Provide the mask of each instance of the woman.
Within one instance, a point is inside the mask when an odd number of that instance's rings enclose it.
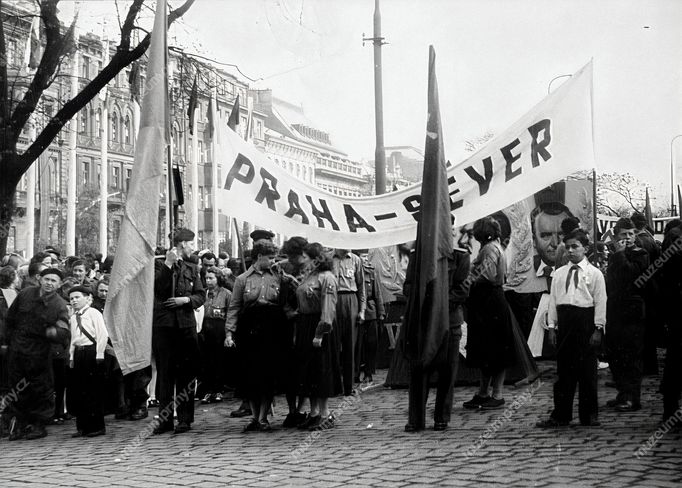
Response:
[[[206,289],[206,299],[204,303],[204,317],[199,338],[202,361],[202,365],[200,377],[200,384],[205,392],[200,403],[205,404],[222,401],[224,355],[223,344],[225,340],[225,319],[231,296],[231,292],[219,285],[219,279],[222,272],[216,267],[210,267],[205,271]]]
[[[475,222],[473,229],[474,238],[480,243],[481,247],[473,264],[469,279],[471,287],[467,305],[468,336],[467,341],[467,364],[480,370],[480,386],[478,394],[462,405],[466,408],[475,408],[492,409],[501,408],[506,401],[501,397],[506,368],[514,363],[513,334],[509,307],[505,299],[502,287],[505,279],[506,261],[500,240],[501,230],[500,224],[493,217],[485,217]],[[488,391],[492,385],[492,396]]]
[[[341,374],[338,353],[338,340],[333,330],[335,318],[337,291],[337,283],[332,271],[332,259],[324,254],[322,246],[318,243],[311,243],[305,246],[302,257],[303,263],[308,272],[296,291],[298,306],[298,321],[296,325],[296,348],[299,361],[298,380],[299,395],[310,398],[311,408],[309,417],[298,428],[312,430],[333,428],[335,419],[328,409],[328,398],[339,395],[342,390]]]
[[[16,297],[19,284],[19,280],[16,270],[11,266],[0,267],[0,349],[3,345],[8,343],[8,339],[6,336],[6,318],[9,308]],[[7,392],[8,388],[7,366],[6,359],[7,355],[0,350],[0,398]],[[0,432],[2,432],[2,427],[0,424]]]
[[[108,292],[110,279],[108,275],[102,275],[97,283],[94,291],[94,295],[92,305],[93,308],[103,313],[106,300]]]
[[[246,272],[237,277],[229,304],[225,326],[226,331],[225,346],[230,347],[236,346],[242,349],[243,370],[240,376],[243,386],[242,390],[249,402],[253,417],[243,431],[272,431],[267,416],[274,396],[278,367],[277,361],[279,345],[277,339],[285,321],[280,295],[281,281],[280,275],[272,271],[271,267],[278,248],[270,241],[262,239],[254,243],[251,253],[253,263]],[[233,335],[238,330],[239,336],[239,344],[234,344]]]

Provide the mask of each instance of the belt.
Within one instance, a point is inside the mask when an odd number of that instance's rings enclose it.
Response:
[[[357,291],[354,291],[344,290],[342,291],[338,291],[337,294],[357,294]]]

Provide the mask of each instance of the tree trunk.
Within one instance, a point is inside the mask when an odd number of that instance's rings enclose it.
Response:
[[[4,177],[0,179],[0,257],[7,253],[7,243],[10,232],[16,204],[16,189],[17,183],[14,178]]]

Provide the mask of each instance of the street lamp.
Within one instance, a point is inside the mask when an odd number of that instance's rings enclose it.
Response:
[[[678,134],[671,139],[670,146],[670,180],[671,178],[670,187],[671,209],[671,216],[676,216],[675,207],[675,202],[674,198],[675,190],[675,173],[674,156],[673,152],[674,148],[674,141],[682,136],[682,134]]]
[[[572,77],[572,74],[563,74],[561,75],[556,76],[548,82],[547,92],[548,94],[551,93],[551,86],[553,82],[559,79],[564,78],[568,78]]]

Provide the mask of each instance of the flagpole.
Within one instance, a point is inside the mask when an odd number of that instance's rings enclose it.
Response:
[[[174,219],[173,196],[173,189],[174,187],[172,165],[172,145],[173,141],[170,129],[170,103],[168,86],[169,82],[168,50],[167,47],[167,30],[164,24],[163,48],[164,60],[164,86],[165,94],[164,101],[166,104],[165,123],[167,163],[166,170],[167,174],[166,203],[166,216],[167,230],[170,236],[174,232],[176,223]],[[175,283],[173,279],[172,292],[172,296],[175,296]],[[169,236],[170,242],[170,247],[173,247],[173,239]],[[165,10],[165,1],[159,3],[164,3]]]
[[[77,180],[78,180],[77,169],[77,137],[79,128],[78,123],[80,113],[71,119],[69,126],[69,147],[70,153],[67,174],[67,201],[66,224],[66,233],[65,252],[67,256],[71,256],[75,255],[75,232]],[[79,36],[77,26],[74,25],[75,51],[71,58],[71,97],[75,96],[79,90]]]
[[[108,91],[105,85],[100,92],[99,97],[102,102],[102,115],[100,121],[100,149],[101,153],[100,176],[100,192],[99,233],[99,245],[100,253],[105,257],[108,253],[108,168]],[[109,43],[108,39],[103,39],[102,43],[103,53],[103,66],[107,66],[109,62]]]
[[[597,179],[596,168],[593,168],[592,176],[593,180],[592,196],[593,200],[592,204],[593,208],[593,242],[594,248],[593,257],[595,266],[598,260],[596,244],[598,239],[598,228],[597,205]]]
[[[213,240],[213,253],[217,256],[219,252],[219,226],[218,201],[217,195],[218,191],[218,159],[216,154],[217,146],[216,142],[218,135],[217,100],[217,77],[214,73],[214,81],[211,96],[213,101],[212,106],[212,115],[213,132],[211,135],[211,158],[212,180],[212,205],[213,209],[212,216]]]

